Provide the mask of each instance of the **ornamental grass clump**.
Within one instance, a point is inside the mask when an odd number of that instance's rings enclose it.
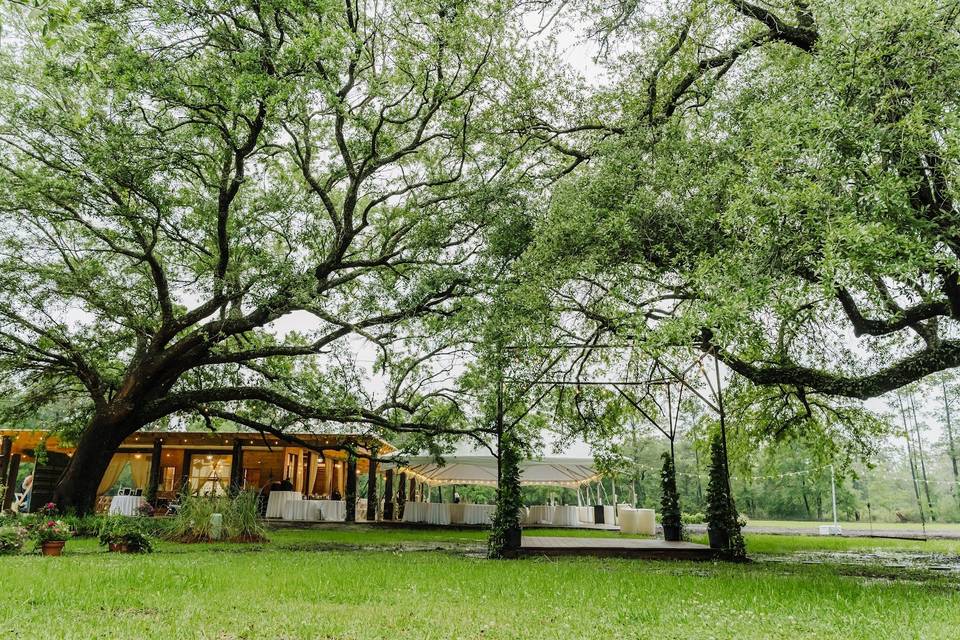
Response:
[[[251,491],[240,491],[233,498],[227,495],[219,496],[182,496],[180,500],[180,509],[170,525],[169,536],[172,540],[189,543],[198,542],[209,542],[222,540],[233,542],[262,542],[267,540],[265,529],[259,518],[259,493]],[[213,514],[220,514],[222,521],[218,527],[214,522]]]

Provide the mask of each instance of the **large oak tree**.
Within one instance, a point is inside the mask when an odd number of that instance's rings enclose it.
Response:
[[[411,355],[405,338],[432,329],[421,325],[456,312],[458,298],[471,291],[473,271],[482,268],[482,240],[493,214],[490,205],[516,165],[510,149],[490,145],[511,93],[524,90],[503,80],[522,66],[505,4],[406,0],[394,2],[243,0],[209,3],[186,0],[51,2],[41,11],[7,7],[0,73],[0,361],[8,418],[16,418],[53,403],[71,415],[77,447],[54,497],[60,507],[90,510],[100,478],[118,444],[137,429],[176,416],[200,415],[212,425],[223,419],[279,433],[300,422],[367,424],[396,431],[444,432],[457,405],[414,378],[430,352]],[[375,395],[342,354],[358,336],[377,348],[388,390]],[[304,329],[283,332],[282,322],[296,312]]]

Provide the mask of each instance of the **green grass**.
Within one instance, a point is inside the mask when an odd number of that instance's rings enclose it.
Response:
[[[0,637],[77,638],[414,638],[418,640],[457,638],[780,638],[787,632],[793,638],[955,638],[960,619],[960,587],[957,580],[924,572],[897,573],[879,566],[810,565],[788,562],[760,562],[744,565],[592,559],[487,561],[474,554],[484,546],[482,531],[393,530],[356,528],[273,531],[269,544],[251,545],[159,543],[157,553],[149,556],[119,556],[102,552],[94,540],[71,540],[62,559],[25,556],[0,559],[0,579],[8,596],[0,602]],[[781,536],[747,536],[752,551],[784,553],[826,543],[863,544],[862,540]],[[571,533],[537,529],[536,535]],[[880,541],[900,545],[910,541]]]

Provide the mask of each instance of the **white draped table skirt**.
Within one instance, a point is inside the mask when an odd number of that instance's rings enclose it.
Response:
[[[112,498],[109,510],[109,515],[116,515],[135,516],[139,515],[139,508],[145,503],[145,499],[141,496],[118,496]]]
[[[266,513],[266,518],[283,518],[284,507],[288,501],[295,500],[302,500],[302,493],[294,491],[271,491],[268,498]]]

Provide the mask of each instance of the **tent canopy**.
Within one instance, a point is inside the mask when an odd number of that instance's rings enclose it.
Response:
[[[450,454],[442,456],[443,464],[438,463],[434,456],[424,452],[416,456],[398,458],[398,462],[386,465],[415,477],[420,481],[430,485],[466,484],[497,485],[497,460],[488,450],[464,441]],[[589,447],[581,441],[565,448],[565,453],[561,455],[545,455],[535,459],[521,461],[520,474],[521,485],[545,485],[575,487],[599,479]]]

